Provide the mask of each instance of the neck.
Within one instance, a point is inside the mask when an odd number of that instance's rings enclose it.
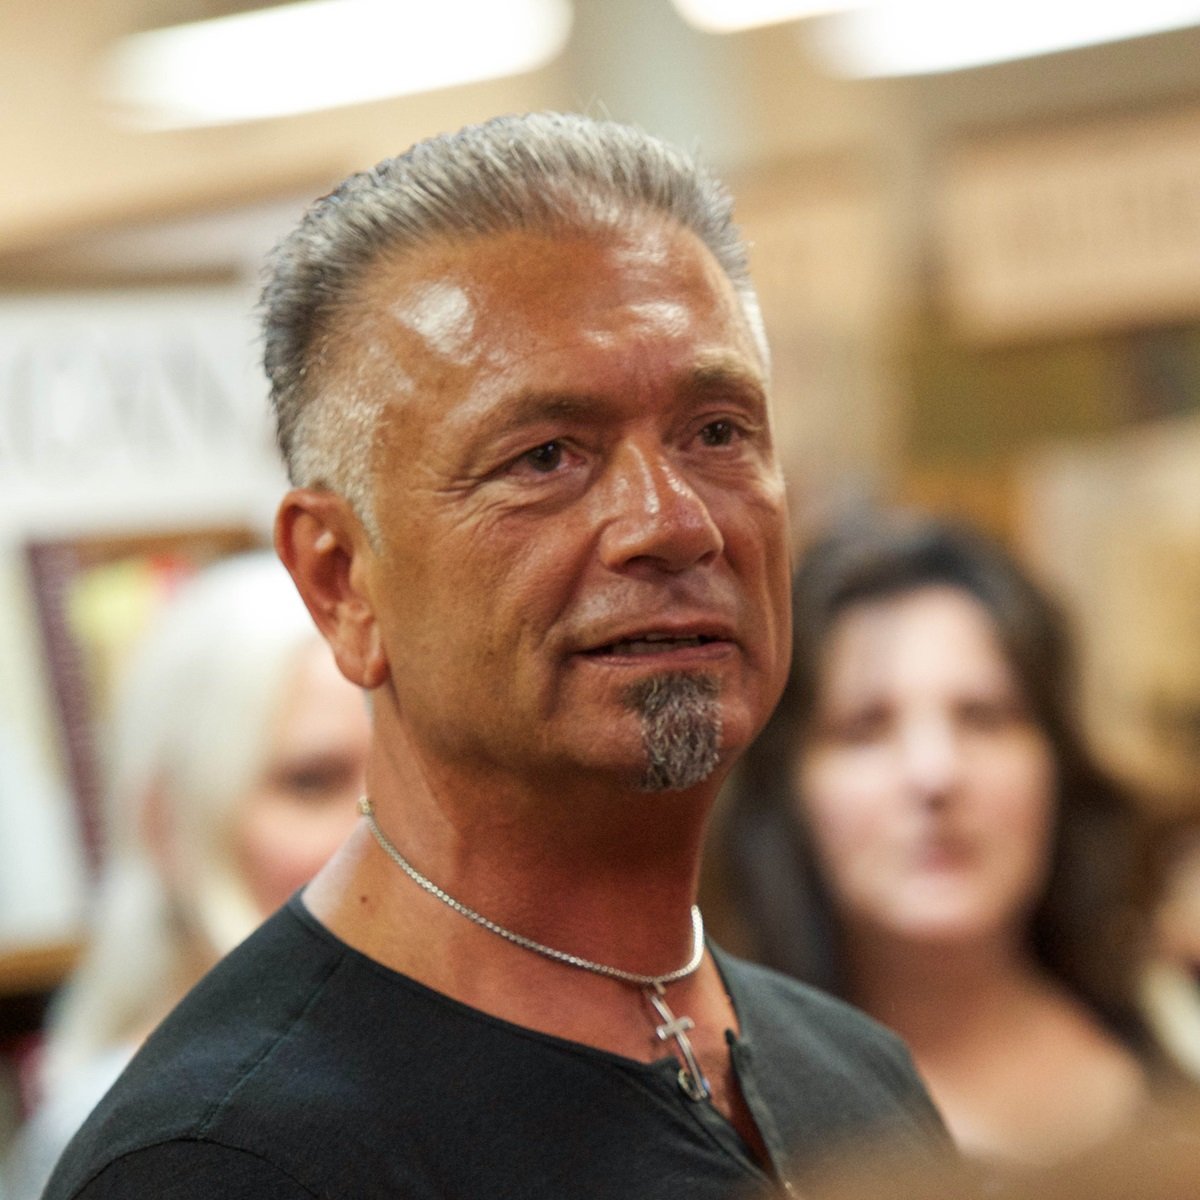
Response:
[[[614,786],[611,779],[572,778],[571,786],[533,787],[492,772],[486,780],[426,763],[415,769],[416,756],[405,755],[372,764],[368,781],[378,828],[417,871],[446,893],[500,926],[565,952],[641,974],[664,974],[686,962],[692,950],[691,906],[696,892],[705,821],[717,783],[686,793],[647,794]],[[461,961],[509,961],[529,953],[501,941],[425,891],[388,858],[365,823],[305,895],[311,908],[339,933],[395,966],[410,970],[416,958],[447,960],[447,939],[453,939]]]
[[[406,877],[423,891],[484,930],[516,946],[540,955],[544,958],[598,975],[647,988],[656,1007],[660,1004],[665,986],[690,976],[699,966],[704,950],[703,919],[697,906],[691,908],[692,930],[692,950],[687,962],[678,968],[664,972],[644,973],[593,961],[545,944],[498,923],[451,895],[413,865],[399,850],[381,828],[369,797],[364,795],[359,802],[360,811],[379,847]]]
[[[370,957],[452,998],[509,1022],[645,1062],[675,1055],[685,1076],[757,1146],[757,1133],[732,1076],[725,1031],[737,1032],[736,1016],[712,957],[702,954],[694,971],[689,970],[696,945],[692,914],[707,812],[717,784],[706,793],[653,795],[580,783],[546,796],[433,788],[426,779],[410,779],[407,792],[384,779],[375,780],[370,796],[380,829],[409,863],[441,890],[495,924],[557,951],[642,976],[682,975],[659,989],[583,968],[514,943],[455,909],[407,875],[379,842],[366,819],[305,892],[306,905],[336,934]]]
[[[968,1156],[1031,1165],[1078,1155],[1127,1121],[1145,1097],[1145,1077],[1138,1061],[1105,1030],[1081,1001],[1039,969],[1036,961],[1011,940],[984,947],[890,946],[888,953],[855,946],[854,999],[901,1035],[960,1149]]]
[[[1023,952],[1016,938],[1000,937],[978,944],[962,945],[924,944],[867,935],[849,938],[848,994],[851,1001],[899,1033],[909,1044],[918,1058],[949,1044],[980,1037],[990,1037],[995,1028],[1020,1012],[1026,998],[1046,990],[1049,985],[1031,957]]]

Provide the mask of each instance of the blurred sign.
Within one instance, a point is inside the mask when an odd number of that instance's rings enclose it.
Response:
[[[0,471],[5,497],[0,527],[16,525],[20,533],[54,531],[55,518],[73,532],[93,526],[170,524],[231,519],[251,495],[280,493],[282,477],[272,439],[265,380],[257,362],[253,300],[240,288],[31,297],[0,302]]]
[[[749,241],[752,273],[762,309],[772,354],[776,446],[788,478],[795,530],[800,531],[811,519],[814,510],[877,490],[879,479],[891,476],[902,439],[897,426],[903,414],[896,404],[887,355],[889,321],[893,319],[904,274],[889,217],[887,194],[862,160],[816,157],[777,167],[762,176],[735,181],[737,216]]]
[[[1200,803],[1200,470],[1200,417],[1190,416],[1132,428],[1091,443],[1043,447],[1028,457],[1022,470],[1023,544],[1030,559],[1070,603],[1082,637],[1082,708],[1097,746],[1112,767],[1147,790],[1161,804],[1194,807]]]
[[[857,178],[860,173],[848,168],[829,170],[825,176],[815,168],[777,169],[769,187],[748,182],[738,188],[738,217],[750,243],[753,280],[770,322],[772,308],[794,319],[815,320],[844,329],[879,319],[890,302],[895,271],[883,192]]]
[[[1200,107],[1054,131],[1016,135],[963,147],[954,154],[946,173],[941,226],[945,281],[953,316],[965,331],[984,340],[1130,327],[1200,316]]]

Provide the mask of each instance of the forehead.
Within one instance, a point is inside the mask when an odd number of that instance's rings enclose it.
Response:
[[[830,629],[823,664],[828,684],[862,688],[957,682],[997,683],[1011,680],[1013,672],[1002,647],[994,620],[983,603],[965,590],[952,586],[932,585],[909,592],[851,603],[835,620]]]
[[[757,352],[736,292],[710,252],[694,234],[663,218],[635,216],[619,229],[555,233],[515,231],[437,242],[377,263],[364,280],[342,344],[360,374],[383,370],[382,385],[398,400],[406,391],[428,393],[431,385],[446,396],[482,373],[497,383],[510,376],[540,372],[547,387],[586,388],[588,371],[619,356],[631,371],[640,365],[671,370],[670,351],[677,350],[681,371],[702,360],[739,359],[745,370],[761,373]]]

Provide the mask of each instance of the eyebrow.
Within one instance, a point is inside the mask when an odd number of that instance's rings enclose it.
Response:
[[[604,394],[554,389],[530,389],[509,395],[500,407],[490,414],[485,422],[487,439],[505,438],[541,423],[571,423],[600,417],[610,405]],[[765,379],[740,357],[722,352],[703,355],[674,381],[673,394],[680,400],[725,392],[740,394],[744,399],[765,408],[768,403]]]
[[[506,399],[502,411],[495,413],[494,423],[490,424],[490,432],[502,436],[542,421],[573,421],[593,412],[604,403],[602,398],[595,395],[584,393],[544,392],[531,390],[519,393]]]
[[[766,398],[766,382],[758,372],[748,368],[741,360],[722,355],[715,359],[702,362],[681,380],[680,391],[708,391],[737,390],[765,402]]]
[[[509,397],[492,429],[501,434],[520,429],[541,420],[575,420],[593,414],[605,406],[605,398],[599,394],[528,390]],[[740,360],[722,355],[714,360],[705,361],[680,376],[674,389],[676,395],[734,390],[744,393],[758,402],[766,403],[765,382],[758,373],[746,367]]]

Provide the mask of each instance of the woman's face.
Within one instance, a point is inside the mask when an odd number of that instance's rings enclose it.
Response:
[[[325,643],[316,641],[302,649],[291,677],[285,684],[283,705],[275,720],[262,773],[238,809],[234,834],[237,860],[255,903],[264,915],[274,911],[298,888],[307,883],[349,833],[356,820],[356,802],[363,792],[370,723],[362,691],[341,676]]]
[[[839,914],[849,931],[945,945],[997,938],[1017,940],[1047,876],[1054,810],[1055,768],[1048,738],[1034,723],[984,606],[963,590],[932,585],[913,592],[850,606],[833,624],[818,679],[819,701],[811,734],[795,765],[796,794]]]

